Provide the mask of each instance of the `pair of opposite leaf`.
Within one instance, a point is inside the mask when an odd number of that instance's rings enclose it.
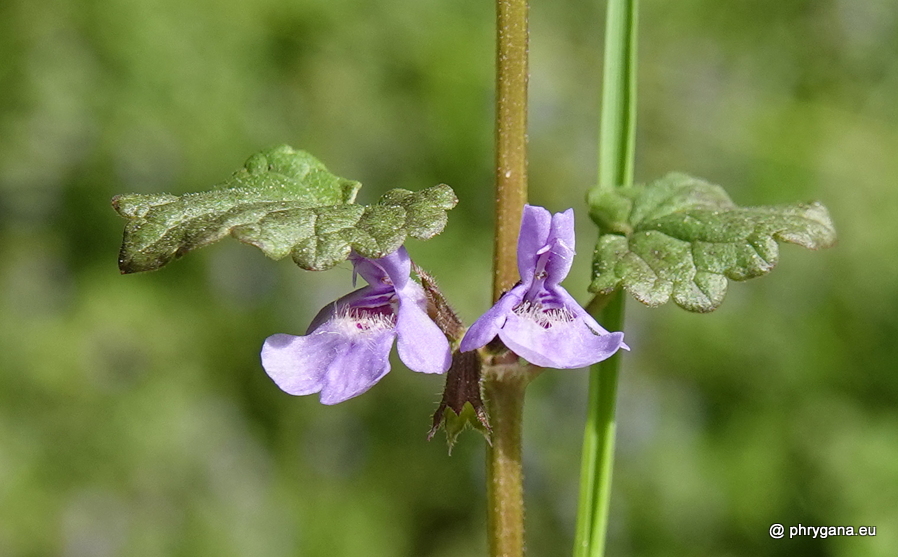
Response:
[[[226,183],[210,191],[182,196],[133,194],[114,197],[112,206],[128,220],[118,263],[123,274],[155,269],[186,253],[230,235],[276,259],[290,255],[301,268],[321,271],[349,258],[369,285],[330,304],[317,315],[306,336],[273,335],[263,347],[263,366],[283,389],[294,394],[320,393],[322,402],[333,404],[364,392],[389,371],[388,355],[396,338],[400,357],[413,371],[442,374],[450,365],[450,348],[444,332],[427,316],[427,298],[420,284],[411,279],[411,263],[402,245],[407,236],[425,240],[441,232],[446,223],[446,212],[458,202],[451,188],[442,184],[416,193],[392,189],[371,207],[353,203],[360,184],[334,176],[310,154],[283,145],[254,155]],[[720,305],[726,290],[726,279],[741,280],[768,273],[778,258],[777,239],[815,249],[834,244],[836,234],[826,209],[820,204],[738,208],[720,187],[682,174],[671,174],[651,184],[605,191],[596,189],[589,194],[590,215],[602,231],[594,253],[592,291],[605,294],[622,287],[648,306],[660,305],[671,298],[683,308],[706,313]],[[543,208],[526,207],[517,251],[521,281],[468,329],[458,348],[466,354],[499,337],[506,346],[534,365],[559,368],[582,367],[608,357],[623,345],[622,333],[607,333],[558,284],[568,273],[574,253],[573,211],[552,215]]]

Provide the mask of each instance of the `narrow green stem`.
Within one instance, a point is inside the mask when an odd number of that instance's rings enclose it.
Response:
[[[636,45],[638,9],[638,0],[608,0],[607,10],[602,100],[600,122],[598,188],[608,189],[631,184],[633,179],[635,144],[636,98]]]
[[[524,395],[527,380],[518,374],[496,374],[494,369],[486,369],[483,385],[484,394],[492,428],[491,443],[487,448],[487,491],[488,535],[491,557],[522,557],[524,550],[524,516],[521,436]]]
[[[632,184],[634,171],[636,101],[636,56],[638,0],[608,0],[599,148],[598,188],[607,190]],[[593,367],[590,372],[588,406],[581,467],[580,499],[574,553],[575,557],[603,557],[605,550],[609,511],[616,428],[615,410],[620,358],[619,353]],[[609,331],[623,330],[624,298],[620,291],[609,297],[598,297],[591,302],[588,309]]]
[[[621,352],[593,366],[590,372],[587,421],[585,428],[581,468],[580,501],[581,507],[578,515],[577,532],[574,555],[578,557],[601,557],[604,553],[609,512],[616,429],[616,398]],[[618,331],[623,329],[624,296],[619,290],[610,297],[600,314],[594,315],[609,330]]]
[[[528,0],[497,0],[496,117],[496,226],[493,295],[494,301],[518,281],[516,262],[516,244],[524,205],[527,199],[527,102],[528,68]]]

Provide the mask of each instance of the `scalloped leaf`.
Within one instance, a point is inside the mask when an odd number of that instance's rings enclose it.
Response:
[[[428,239],[441,232],[447,221],[446,211],[454,207],[458,199],[448,185],[439,185],[417,192],[399,189],[389,190],[372,206],[346,205],[315,208],[298,208],[272,211],[256,222],[234,227],[230,233],[240,241],[256,246],[272,259],[280,259],[290,254],[296,264],[307,270],[325,270],[347,259],[352,249],[364,257],[380,258],[400,248],[408,236],[422,240]]]
[[[642,303],[654,307],[665,303],[672,297],[677,305],[694,312],[711,312],[722,303],[727,287],[727,278],[739,281],[767,274],[778,261],[778,241],[792,243],[814,250],[835,245],[836,231],[826,208],[820,203],[749,207],[737,207],[720,186],[681,173],[671,173],[651,184],[606,191],[593,190],[589,196],[590,214],[602,232],[597,243],[594,255],[591,291],[606,294],[621,286]]]
[[[278,260],[291,254],[297,265],[310,270],[324,270],[344,261],[353,249],[364,257],[379,258],[397,250],[408,236],[424,240],[441,232],[447,221],[446,211],[454,207],[458,200],[449,186],[440,185],[417,192],[396,189],[388,192],[373,206],[364,206],[353,203],[361,183],[334,176],[311,154],[286,146],[279,146],[251,156],[245,165],[223,184],[209,191],[178,196],[166,194],[149,195],[133,194],[116,196],[112,201],[114,209],[127,220],[118,264],[122,273],[155,270],[193,250],[213,243],[228,235],[259,248],[269,257]]]

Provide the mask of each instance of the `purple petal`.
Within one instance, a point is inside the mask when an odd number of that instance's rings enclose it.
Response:
[[[384,270],[391,281],[395,289],[403,289],[409,280],[411,269],[411,259],[404,246],[389,255],[376,261]]]
[[[350,258],[353,263],[355,272],[359,274],[370,284],[376,288],[380,288],[385,284],[390,284],[396,288],[403,288],[409,279],[411,268],[411,260],[405,248],[401,246],[398,250],[382,258],[376,259],[369,259],[353,254]]]
[[[567,275],[571,267],[575,253],[574,213],[572,208],[566,211],[552,215],[551,228],[548,238],[548,242],[551,246],[545,269],[547,273],[546,286],[552,288],[562,281]]]
[[[475,321],[465,334],[460,344],[459,351],[466,352],[477,349],[485,345],[495,338],[505,323],[507,316],[513,313],[512,309],[520,303],[527,289],[527,285],[519,284],[500,298],[488,311]]]
[[[560,303],[563,308],[577,319],[581,319],[593,330],[601,334],[609,334],[609,332],[598,323],[569,293],[566,289],[560,286],[545,289],[556,303]]]
[[[499,333],[500,337],[511,350],[534,365],[562,369],[585,367],[608,358],[621,348],[627,348],[623,341],[623,332],[610,333],[599,325],[570,295],[563,287],[557,287],[548,292],[551,297],[561,302],[560,307],[511,314]]]
[[[310,334],[324,323],[332,318],[339,304],[343,304],[346,299],[361,293],[365,288],[355,291],[323,307],[313,319],[306,331],[306,335]],[[284,335],[288,337],[292,335]]]
[[[525,205],[523,212],[517,250],[518,269],[522,280],[525,284],[529,284],[533,279],[536,267],[538,256],[537,252],[547,245],[552,221],[551,214],[544,207]]]
[[[563,287],[558,286],[548,291],[577,319],[581,319],[591,329],[601,334],[612,334],[599,324]],[[621,342],[620,349],[630,350],[629,346],[625,343]]]
[[[295,395],[304,395],[320,392],[320,401],[324,404],[336,404],[358,395],[368,390],[390,370],[389,355],[395,333],[391,327],[360,330],[345,318],[337,318],[326,322],[309,336],[299,336],[276,334],[265,340],[261,355],[264,369],[276,384],[287,393]]]
[[[398,334],[397,349],[401,360],[413,371],[425,373],[443,373],[448,370],[451,362],[451,355],[448,341],[443,333],[424,311],[426,300],[423,290],[417,283],[409,281],[405,287],[397,291],[400,301],[397,317],[396,330]]]
[[[582,319],[587,325],[591,329],[601,334],[612,334],[599,324],[563,287],[557,286],[549,291],[557,300],[561,301],[562,305],[566,308],[578,319]],[[629,346],[622,341],[620,348],[626,350],[630,350]]]
[[[620,348],[623,340],[623,333],[596,334],[581,318],[570,321],[559,321],[546,328],[535,320],[512,314],[498,334],[508,348],[532,364],[548,368],[564,369],[585,367],[608,358]]]
[[[368,259],[360,256],[354,252],[352,252],[349,259],[353,264],[354,273],[360,275],[371,285],[379,286],[384,285],[387,281],[387,275],[384,269],[379,265],[374,262],[378,260]],[[355,274],[353,277],[353,285],[355,285]]]

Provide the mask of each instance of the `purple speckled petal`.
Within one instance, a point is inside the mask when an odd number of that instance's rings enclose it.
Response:
[[[600,334],[618,334],[616,333],[611,333],[599,324],[563,287],[558,286],[548,291],[557,300],[577,319],[581,320],[592,330]],[[621,342],[620,349],[630,350],[629,346],[625,343]]]
[[[574,209],[569,209],[565,212],[553,214],[551,224],[551,230],[549,234],[548,241],[551,247],[545,269],[547,273],[545,287],[552,288],[562,281],[567,275],[571,267],[575,253]]]
[[[603,334],[610,333],[598,323],[567,291],[566,289],[560,286],[555,287],[547,290],[547,293],[558,303],[563,307],[577,319],[582,319],[592,329],[598,333]]]
[[[525,205],[523,212],[520,232],[518,240],[517,253],[518,268],[523,284],[529,284],[533,279],[538,257],[538,252],[547,245],[552,221],[551,214],[544,207]]]
[[[499,299],[488,311],[475,321],[467,331],[459,346],[460,352],[466,352],[477,349],[485,345],[495,338],[505,323],[507,316],[511,314],[514,307],[520,303],[527,290],[527,285],[519,284]]]
[[[423,289],[415,282],[409,281],[404,288],[396,290],[400,301],[397,317],[396,330],[398,334],[397,349],[401,360],[413,371],[425,373],[445,373],[451,364],[451,355],[448,340],[440,329],[430,318],[424,310],[426,306],[426,299]]]
[[[336,312],[338,308],[353,307],[372,308],[389,306],[394,293],[393,287],[386,285],[381,285],[380,287],[370,286],[366,286],[356,290],[323,307],[313,319],[307,329],[306,334],[310,334],[321,326],[325,322],[331,319]]]
[[[608,358],[622,346],[623,333],[596,334],[583,319],[558,320],[546,327],[535,319],[513,313],[498,334],[505,344],[514,352],[532,364],[544,367],[564,369],[585,367]]]
[[[368,390],[390,370],[389,353],[396,333],[392,327],[383,327],[361,330],[347,317],[337,317],[324,323],[310,335],[300,336],[281,334],[273,335],[265,341],[261,354],[262,364],[266,372],[281,389],[292,395],[304,395],[320,392],[320,399],[323,404],[336,404],[358,395]]]

